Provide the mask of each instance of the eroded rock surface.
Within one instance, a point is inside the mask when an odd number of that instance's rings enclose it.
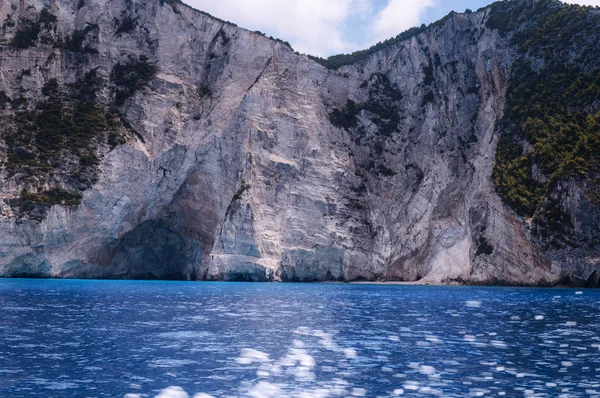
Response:
[[[0,90],[8,98],[0,112],[4,124],[0,189],[0,275],[99,278],[158,278],[261,281],[388,280],[533,285],[565,283],[598,285],[600,253],[596,245],[582,251],[547,249],[532,235],[529,220],[516,214],[497,194],[492,175],[515,51],[506,35],[485,26],[491,9],[469,14],[455,14],[425,31],[337,70],[330,70],[285,45],[198,12],[174,1],[76,0],[11,0],[0,3],[0,16],[6,17],[0,42]],[[91,140],[97,161],[85,169],[87,183],[78,183],[72,172],[86,161],[75,143],[42,159],[39,134],[29,143],[13,145],[5,138],[18,131],[18,119],[48,99],[49,83],[55,82],[68,110],[81,104],[79,88],[91,75],[95,80],[92,100],[109,122],[85,127],[98,130]],[[592,235],[598,234],[597,219],[597,208],[587,200],[579,183],[559,189],[567,214]],[[37,23],[40,31],[31,43],[14,42],[18,36]],[[51,167],[51,177],[35,179],[42,167]]]

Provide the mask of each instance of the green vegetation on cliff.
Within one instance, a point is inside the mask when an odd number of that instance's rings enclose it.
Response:
[[[10,45],[16,48],[23,49],[35,46],[41,29],[40,23],[25,19],[20,22],[20,29],[16,32],[14,37],[10,43]]]
[[[503,35],[510,35],[512,44],[523,54],[543,60],[548,68],[576,67],[583,69],[597,69],[600,57],[600,48],[597,44],[597,40],[600,34],[600,15],[597,8],[564,4],[556,0],[523,0],[521,1],[506,1],[494,3],[491,7],[490,15],[486,27],[499,30]]]
[[[24,49],[36,46],[43,28],[48,29],[57,21],[57,17],[45,8],[44,7],[41,11],[37,21],[33,21],[29,19],[21,19],[19,22],[19,27],[13,38],[9,43],[10,46],[21,49]],[[12,27],[16,24],[12,20],[12,16],[7,14],[7,19],[3,25],[5,27]]]
[[[539,235],[554,241],[560,233],[567,241],[571,220],[562,212],[559,201],[551,196],[561,181],[575,180],[581,183],[591,204],[600,204],[600,49],[597,44],[600,33],[600,14],[589,8],[563,4],[550,0],[528,1],[493,4],[488,26],[511,36],[511,41],[520,52],[513,66],[507,92],[505,112],[500,128],[502,134],[498,147],[493,177],[499,194],[519,215],[534,217]]]
[[[2,137],[8,149],[6,159],[3,165],[10,175],[19,175],[19,179],[25,186],[18,205],[21,215],[26,214],[31,218],[36,219],[44,218],[39,207],[49,206],[54,204],[77,205],[81,198],[80,192],[90,187],[96,180],[99,161],[100,147],[104,146],[109,148],[124,142],[119,119],[96,101],[96,91],[101,83],[94,69],[72,86],[61,86],[54,78],[47,81],[42,90],[43,98],[30,106],[25,102],[11,101],[11,105],[14,115]]]
[[[116,87],[115,102],[117,106],[123,105],[127,99],[134,95],[134,93],[144,87],[152,78],[156,72],[156,67],[148,62],[148,57],[142,56],[137,59],[131,59],[125,63],[117,63],[112,70],[111,79]]]
[[[98,24],[88,24],[82,29],[75,29],[72,34],[63,39],[56,36],[56,30],[52,28],[58,21],[57,16],[51,13],[47,8],[43,8],[36,22],[26,18],[19,20],[18,28],[13,37],[8,44],[14,48],[25,49],[39,45],[50,44],[57,48],[61,48],[76,53],[82,53],[97,54],[98,51],[85,42],[88,40],[88,34],[94,31],[98,32]],[[16,26],[9,14],[3,25],[4,28]]]
[[[403,97],[396,85],[392,83],[386,75],[381,73],[375,73],[370,76],[370,79],[364,82],[361,87],[364,89],[369,88],[369,98],[366,102],[359,104],[349,99],[341,110],[336,108],[329,114],[330,121],[334,126],[346,129],[356,128],[358,124],[358,114],[364,110],[373,123],[378,126],[380,135],[384,137],[390,137],[397,129],[398,124],[402,118],[400,112],[398,103]]]
[[[99,27],[95,24],[87,24],[84,29],[76,29],[66,40],[61,46],[70,51],[76,53],[83,53],[96,54],[99,52],[93,48],[88,44],[86,44],[87,37],[90,32],[97,31]]]
[[[594,111],[592,106],[600,97],[600,72],[593,75],[574,70],[534,73],[528,66],[519,63],[514,66],[514,75],[509,85],[507,100],[508,105],[502,126],[503,132],[497,152],[497,164],[494,171],[494,177],[498,191],[508,203],[520,214],[532,216],[559,179],[566,177],[586,177],[593,180],[597,178],[596,171],[600,157],[600,150],[595,152],[594,148],[598,148],[600,112]],[[591,190],[591,197],[597,196],[598,192]]]
[[[405,118],[403,114],[402,105],[403,94],[395,84],[391,82],[387,75],[380,73],[374,73],[359,87],[368,93],[368,99],[364,102],[358,103],[349,99],[341,109],[335,108],[329,113],[329,119],[332,125],[349,131],[355,143],[370,148],[370,158],[368,162],[358,165],[357,173],[363,175],[363,171],[376,173],[381,176],[388,177],[394,176],[398,173],[384,165],[385,161],[382,157],[385,149],[387,140],[391,140],[398,130],[400,122]],[[362,118],[358,117],[362,112]],[[372,129],[373,125],[377,129]],[[357,206],[356,202],[352,206]]]

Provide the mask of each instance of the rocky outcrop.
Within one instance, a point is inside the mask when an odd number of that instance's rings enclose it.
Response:
[[[94,278],[157,278],[260,281],[391,280],[485,284],[543,285],[565,283],[598,285],[600,249],[596,246],[578,252],[546,249],[535,237],[532,226],[499,198],[492,177],[508,85],[516,55],[508,35],[485,26],[491,9],[469,14],[456,14],[422,32],[336,70],[328,69],[285,45],[211,17],[174,1],[79,0],[15,1],[0,4],[0,15],[7,16],[0,41],[0,91],[7,98],[0,110],[4,124],[0,189],[0,275]],[[47,129],[38,122],[48,115],[39,110],[53,98],[61,98],[63,107],[56,119],[74,126],[72,135],[94,132],[81,140],[58,138],[61,146],[48,150]],[[565,187],[565,205],[572,219],[597,210],[582,193],[580,183]],[[31,136],[23,133],[22,121],[31,119]],[[585,227],[597,235],[598,224]]]

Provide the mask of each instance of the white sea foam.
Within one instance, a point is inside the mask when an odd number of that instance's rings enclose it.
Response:
[[[482,304],[482,302],[481,301],[471,300],[470,301],[466,301],[466,306],[472,308],[480,308]]]
[[[336,366],[321,366],[320,369],[329,373],[336,373],[341,376],[352,374],[341,369],[349,368],[348,360],[359,357],[356,349],[348,347],[342,348],[334,340],[335,332],[328,332],[302,327],[295,330],[295,335],[306,336],[303,340],[295,339],[285,355],[276,360],[270,358],[269,354],[255,349],[247,348],[243,349],[236,362],[245,365],[258,365],[256,372],[259,381],[243,388],[246,392],[242,396],[259,397],[269,397],[320,398],[358,396],[366,396],[367,392],[362,388],[353,386],[341,378],[325,381],[317,380],[315,370],[317,363],[311,352],[315,350],[324,349],[334,352],[339,358]],[[289,375],[296,383],[289,384]],[[317,339],[317,345],[310,341],[311,338]],[[308,388],[306,382],[313,386]],[[382,361],[386,358],[378,356]]]
[[[421,365],[419,368],[419,373],[426,375],[432,375],[436,373],[436,369],[432,366],[426,365]]]
[[[155,398],[189,398],[189,394],[182,388],[177,386],[171,386],[162,390]]]
[[[283,392],[279,386],[270,383],[265,381],[261,381],[254,386],[248,393],[248,396],[255,398],[278,398],[285,397],[288,395]]]
[[[157,336],[161,338],[176,340],[180,340],[199,339],[210,337],[211,333],[203,331],[178,331],[176,332],[171,332],[159,333]]]
[[[313,334],[317,337],[320,338],[320,342],[323,346],[325,348],[329,350],[334,351],[338,349],[339,348],[335,342],[333,340],[333,334],[324,332],[320,330],[316,330]]]
[[[358,356],[358,354],[356,350],[352,348],[347,348],[343,350],[344,354],[345,355],[347,359],[351,359],[359,357]]]
[[[48,389],[55,390],[61,390],[72,389],[78,387],[78,385],[74,383],[70,382],[57,381],[53,381],[46,384],[46,388]]]
[[[240,357],[236,358],[236,362],[240,364],[246,364],[244,365],[251,364],[256,362],[260,363],[270,361],[269,354],[254,349],[248,348],[243,348]]]
[[[506,343],[502,341],[498,340],[493,340],[490,342],[492,346],[499,348],[506,348],[508,347]]]
[[[197,362],[190,360],[183,360],[167,358],[163,358],[161,359],[155,359],[148,362],[149,366],[153,367],[164,368],[170,368],[181,367],[194,364]]]
[[[404,390],[406,390],[417,391],[419,388],[419,383],[416,381],[407,381],[404,385]]]

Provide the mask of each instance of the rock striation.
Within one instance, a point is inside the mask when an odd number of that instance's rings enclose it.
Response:
[[[328,281],[389,280],[445,283],[533,285],[563,284],[597,286],[600,272],[600,212],[595,196],[600,170],[592,168],[584,175],[560,174],[527,214],[520,211],[500,188],[505,186],[497,149],[505,136],[518,146],[518,156],[539,151],[530,137],[516,135],[507,119],[519,78],[514,72],[525,62],[538,74],[549,65],[537,47],[524,49],[515,40],[563,10],[575,8],[597,30],[600,11],[548,1],[526,1],[523,17],[506,20],[518,2],[498,3],[474,13],[452,14],[441,21],[334,69],[296,52],[287,45],[202,13],[174,0],[9,0],[1,2],[0,71],[0,277],[129,278],[253,281]],[[591,39],[560,55],[564,68],[582,70],[595,79],[600,69],[600,58],[587,61],[580,56],[598,50],[598,41]],[[568,244],[558,242],[548,233],[549,202],[564,220]],[[592,96],[577,106],[590,117],[599,113],[600,101]],[[533,159],[530,166],[540,182],[554,177]],[[599,132],[592,127],[585,144],[594,148]]]

